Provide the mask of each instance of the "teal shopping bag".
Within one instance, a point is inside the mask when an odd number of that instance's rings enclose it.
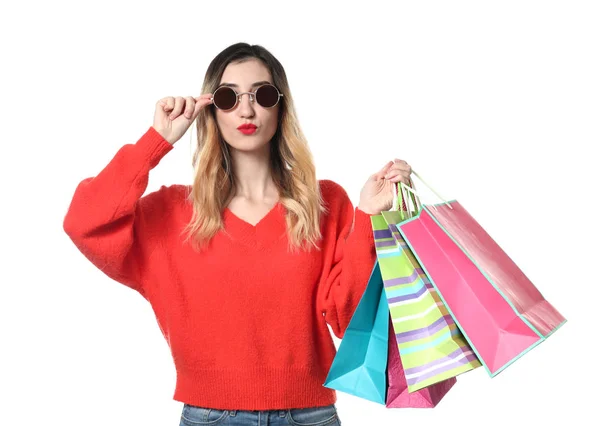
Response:
[[[386,404],[388,346],[389,338],[389,310],[378,263],[375,262],[368,284],[346,330],[325,382],[323,386],[382,404]]]

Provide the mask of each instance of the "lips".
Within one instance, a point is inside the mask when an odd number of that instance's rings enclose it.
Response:
[[[238,127],[238,130],[242,133],[246,135],[250,135],[254,133],[256,130],[257,128],[258,127],[252,124],[243,124]]]
[[[239,130],[256,130],[257,126],[256,126],[252,124],[243,124],[238,127]]]

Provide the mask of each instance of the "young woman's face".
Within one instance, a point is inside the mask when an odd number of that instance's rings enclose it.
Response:
[[[258,104],[254,96],[251,103],[249,94],[243,94],[234,108],[226,111],[216,109],[216,117],[218,126],[223,138],[232,148],[242,151],[254,151],[263,149],[268,146],[269,142],[276,132],[278,123],[278,113],[281,101],[271,108],[265,108]],[[273,84],[270,73],[261,61],[253,59],[242,63],[230,63],[226,68],[222,76],[219,86],[226,84],[235,86],[231,86],[237,93],[250,92],[254,93],[259,86],[253,83],[266,82]],[[252,133],[239,131],[238,127],[244,124],[252,124],[256,126],[256,130]]]

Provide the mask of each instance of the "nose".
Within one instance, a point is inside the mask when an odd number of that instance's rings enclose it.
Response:
[[[252,105],[255,101],[254,94],[250,93],[243,93],[239,95],[239,111],[241,115],[246,116],[251,116],[255,113],[254,112]],[[248,100],[245,100],[244,95],[248,95],[246,99]]]

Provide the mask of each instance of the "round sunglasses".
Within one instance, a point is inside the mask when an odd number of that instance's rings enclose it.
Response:
[[[278,104],[280,97],[285,96],[280,93],[276,87],[270,84],[265,84],[260,86],[253,92],[237,93],[233,88],[226,86],[219,87],[212,95],[213,104],[220,110],[227,111],[235,108],[240,99],[243,94],[249,94],[251,102],[254,98],[258,104],[265,108],[272,108]]]

